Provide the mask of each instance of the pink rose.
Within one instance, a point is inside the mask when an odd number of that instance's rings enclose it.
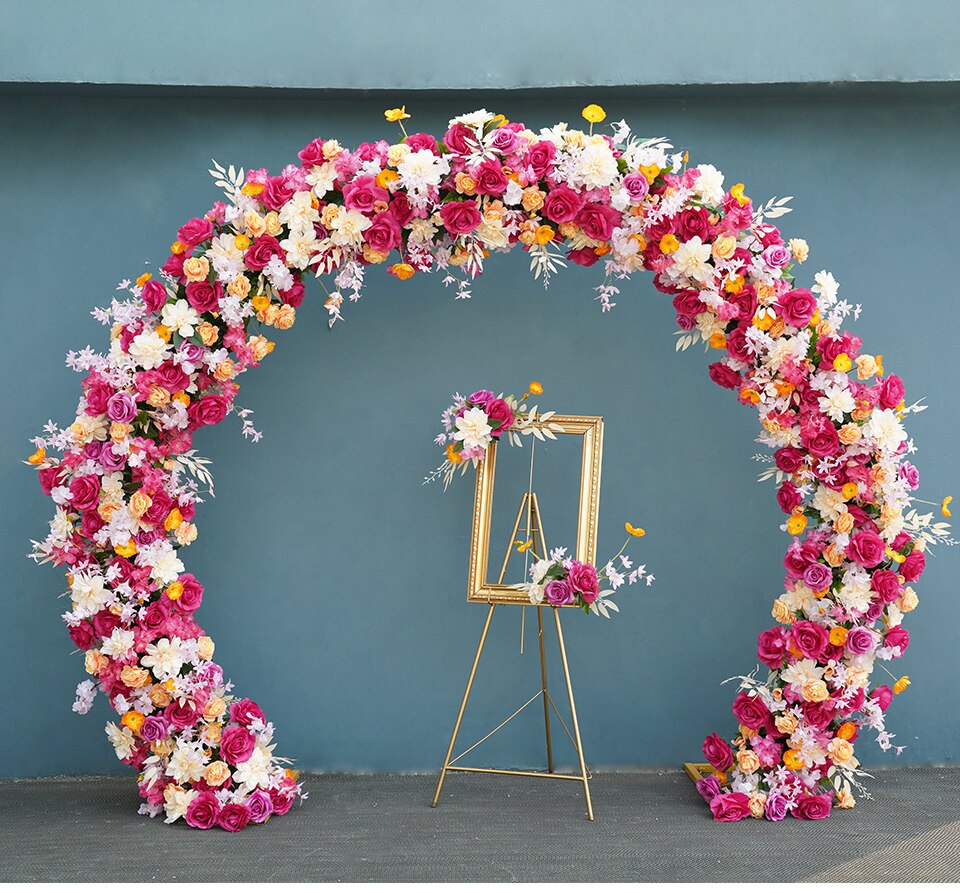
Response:
[[[761,632],[758,637],[758,656],[761,661],[772,669],[777,669],[781,667],[787,644],[785,632],[781,627],[775,627]]]
[[[822,416],[818,416],[815,421],[810,421],[801,424],[801,441],[811,455],[818,459],[834,456],[840,452],[841,446],[836,428],[830,420]]]
[[[795,647],[800,651],[804,658],[813,659],[818,659],[829,641],[829,634],[825,627],[810,621],[797,621],[792,625],[791,636]]]
[[[255,239],[245,253],[244,261],[248,269],[258,271],[264,269],[275,254],[283,258],[283,251],[277,239],[272,236],[264,234]]]
[[[614,229],[621,221],[622,217],[621,212],[607,205],[596,203],[589,203],[584,206],[577,216],[576,221],[589,238],[599,241],[606,241],[610,239]]]
[[[720,794],[710,802],[710,808],[715,821],[729,822],[738,821],[750,816],[749,799],[747,795],[739,792]]]
[[[217,424],[223,420],[227,414],[228,402],[224,396],[219,394],[210,394],[193,401],[189,406],[187,411],[189,428],[192,431],[204,426]]]
[[[293,196],[297,190],[294,182],[282,176],[268,177],[259,196],[259,201],[268,209],[279,211]]]
[[[768,726],[771,722],[771,715],[761,699],[750,695],[746,692],[740,692],[735,699],[732,706],[732,710],[739,723],[758,730],[762,727]]]
[[[163,307],[167,299],[166,289],[161,282],[152,279],[143,286],[141,293],[141,298],[145,303],[148,313],[156,313]]]
[[[781,269],[786,267],[790,264],[792,257],[790,250],[781,244],[779,245],[771,245],[763,251],[762,256],[767,265],[772,268]]]
[[[700,237],[703,242],[709,242],[711,237],[711,227],[708,220],[709,212],[706,208],[685,208],[677,217],[677,229],[682,241],[687,241],[695,237]]]
[[[210,791],[204,791],[192,800],[187,809],[185,819],[188,825],[192,827],[205,830],[213,827],[217,824],[221,812],[219,802],[215,794]]]
[[[250,819],[250,812],[244,804],[229,803],[221,809],[216,823],[223,829],[232,832],[237,832],[245,828]]]
[[[526,158],[534,175],[538,181],[545,179],[553,167],[553,163],[556,155],[556,147],[551,141],[540,141],[529,147]]]
[[[343,187],[344,205],[348,208],[368,214],[373,214],[377,202],[387,203],[390,198],[389,192],[384,188],[377,185],[375,177],[370,174],[362,175]]]
[[[206,313],[218,310],[223,294],[223,285],[218,279],[212,283],[204,280],[196,282],[187,283],[186,288],[187,302],[199,313]]]
[[[209,240],[213,233],[213,226],[210,220],[203,218],[194,218],[189,221],[180,228],[177,233],[177,240],[186,245],[193,247],[200,243]]]
[[[480,223],[482,218],[476,200],[469,199],[464,201],[451,201],[442,205],[440,213],[445,228],[453,236],[472,232]]]
[[[852,535],[846,549],[846,557],[868,569],[881,563],[885,557],[886,545],[878,535],[869,531],[861,530]]]
[[[816,299],[812,292],[808,289],[795,289],[785,293],[778,298],[776,305],[777,311],[786,324],[802,329],[806,327],[817,310]]]
[[[363,233],[364,240],[375,250],[387,253],[399,246],[401,239],[401,228],[391,212],[387,211],[376,215],[372,224]]]
[[[733,762],[733,757],[732,750],[727,741],[714,732],[703,741],[702,751],[707,761],[717,769],[723,771],[730,767]]]
[[[716,384],[722,387],[730,389],[737,389],[740,385],[742,381],[741,375],[729,366],[722,362],[716,362],[709,365],[708,372],[710,379]]]
[[[493,429],[492,434],[496,436],[500,435],[512,425],[514,421],[514,413],[507,402],[499,398],[493,398],[488,401],[484,410]]]
[[[245,728],[237,726],[229,726],[223,730],[219,747],[221,757],[230,764],[235,766],[249,759],[254,751],[256,743],[256,736]]]
[[[252,724],[255,719],[265,723],[265,715],[260,707],[254,701],[245,698],[238,701],[232,702],[230,706],[230,720],[241,726],[248,727]]]
[[[473,176],[477,184],[476,188],[478,193],[499,196],[503,194],[509,182],[500,163],[493,159],[486,159],[473,169]]]
[[[786,817],[787,809],[787,800],[782,794],[774,792],[768,796],[765,806],[765,816],[768,820],[775,821],[781,821]]]
[[[69,486],[70,500],[73,506],[80,511],[84,511],[95,508],[99,503],[99,494],[101,486],[100,478],[95,475],[84,475],[82,476],[74,477]]]
[[[645,198],[649,191],[649,186],[646,177],[642,174],[638,172],[632,172],[624,177],[622,185],[629,195],[631,202],[636,203],[640,202]]]
[[[914,582],[918,580],[924,571],[925,567],[925,553],[915,548],[907,557],[905,561],[900,567],[900,572],[907,582]]]
[[[301,150],[298,155],[303,167],[308,170],[313,167],[322,165],[326,162],[323,153],[323,143],[326,141],[320,138],[316,138]]]
[[[568,579],[573,590],[580,593],[584,601],[588,604],[592,604],[597,598],[599,591],[599,584],[596,570],[593,565],[577,561],[573,561],[568,573]]]
[[[573,221],[580,212],[584,205],[584,200],[582,195],[564,184],[556,185],[547,195],[543,207],[543,216],[558,224]]]
[[[414,152],[424,150],[428,150],[434,154],[438,154],[438,145],[436,139],[431,134],[423,133],[414,133],[409,135],[404,139],[404,143]]]
[[[824,819],[830,815],[833,798],[832,792],[822,795],[800,794],[792,811],[794,817],[801,819],[816,820]]]

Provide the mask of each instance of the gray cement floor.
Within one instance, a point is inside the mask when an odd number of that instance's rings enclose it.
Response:
[[[921,768],[878,771],[870,786],[876,798],[824,821],[715,823],[688,779],[679,771],[596,775],[591,785],[597,821],[586,822],[581,789],[574,783],[459,775],[449,776],[439,809],[430,809],[435,776],[319,776],[306,779],[311,798],[286,816],[234,835],[218,831],[202,832],[137,816],[136,788],[129,777],[0,781],[0,881],[634,881],[862,881],[923,880],[960,881],[960,769]]]

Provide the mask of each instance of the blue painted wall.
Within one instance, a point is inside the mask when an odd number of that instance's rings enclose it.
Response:
[[[201,435],[196,446],[214,459],[218,496],[200,512],[200,537],[186,558],[208,589],[200,620],[218,642],[217,655],[240,692],[259,700],[278,727],[279,749],[307,769],[430,770],[444,750],[485,610],[464,600],[472,487],[462,480],[447,493],[419,482],[439,459],[431,441],[450,391],[481,386],[512,390],[537,377],[548,388],[541,403],[559,410],[605,416],[606,428],[600,525],[601,551],[618,549],[625,518],[649,529],[634,557],[649,563],[658,583],[620,598],[624,613],[611,624],[568,614],[566,630],[588,756],[596,766],[672,765],[697,755],[705,732],[731,730],[729,677],[753,669],[755,640],[782,585],[783,522],[769,485],[756,484],[754,417],[707,380],[702,352],[674,353],[672,306],[643,276],[625,287],[615,310],[603,316],[593,298],[594,272],[570,269],[544,293],[520,253],[495,259],[467,302],[457,302],[434,276],[399,283],[372,270],[366,296],[331,333],[316,290],[262,369],[243,378],[239,403],[254,410],[265,440],[256,447],[244,441],[234,420]],[[67,348],[105,345],[106,334],[88,311],[109,301],[115,284],[161,261],[178,225],[218,197],[206,172],[209,159],[277,169],[318,133],[352,143],[393,133],[380,113],[398,94],[318,98],[1,96],[4,249],[0,475],[5,500],[0,519],[5,639],[2,776],[121,771],[101,732],[110,711],[102,703],[86,718],[70,713],[74,685],[85,675],[60,622],[62,575],[27,561],[28,538],[42,536],[52,507],[20,460],[46,419],[70,421],[80,379],[61,365]],[[666,135],[747,185],[750,196],[795,195],[795,213],[781,220],[785,233],[807,237],[813,252],[803,274],[832,269],[847,300],[865,305],[857,331],[932,409],[910,420],[927,498],[958,492],[958,308],[954,256],[960,99],[955,91],[917,87],[907,94],[848,89],[776,93],[682,91],[657,100],[631,90],[422,96],[408,101],[415,127],[440,131],[450,116],[484,105],[537,126],[576,118],[586,101],[598,101],[648,135]],[[913,646],[896,668],[915,682],[889,713],[905,763],[955,761],[959,758],[956,585],[960,552],[942,548],[919,587],[921,607],[909,620]],[[463,735],[468,744],[538,689],[534,639],[519,656],[519,610],[500,609]],[[492,760],[534,765],[542,750],[539,713],[485,753]],[[865,744],[866,762],[888,759]]]

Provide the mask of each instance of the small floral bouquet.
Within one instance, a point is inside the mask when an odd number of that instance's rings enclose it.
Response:
[[[459,465],[462,475],[471,464],[474,468],[483,459],[488,445],[506,435],[508,444],[522,446],[522,436],[533,436],[540,440],[556,439],[555,433],[563,433],[562,425],[551,420],[556,412],[538,413],[538,405],[528,409],[525,402],[530,396],[543,394],[543,387],[538,381],[532,381],[521,397],[498,395],[489,390],[478,390],[465,397],[459,394],[453,395],[453,403],[442,413],[443,431],[435,439],[435,443],[445,447],[446,456],[442,464],[424,479],[424,484],[442,478],[446,489]]]
[[[656,578],[647,572],[645,564],[634,567],[633,561],[624,552],[630,537],[643,537],[646,531],[627,522],[624,526],[630,536],[620,551],[600,571],[596,566],[567,557],[565,548],[552,549],[548,557],[540,558],[531,551],[532,540],[516,543],[517,551],[530,551],[537,559],[529,569],[530,580],[512,587],[526,592],[533,605],[547,604],[554,607],[575,605],[588,613],[593,613],[609,619],[609,611],[619,612],[619,607],[608,597],[624,584],[631,585],[644,580],[649,587]],[[601,585],[605,580],[610,588],[601,589]]]

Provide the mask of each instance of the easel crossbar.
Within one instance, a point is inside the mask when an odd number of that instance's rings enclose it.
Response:
[[[541,778],[561,780],[571,780],[583,783],[584,777],[580,775],[572,775],[537,771],[515,770],[488,768],[474,767],[463,767],[450,765],[446,767],[447,771],[471,772],[476,773],[509,775]]]

